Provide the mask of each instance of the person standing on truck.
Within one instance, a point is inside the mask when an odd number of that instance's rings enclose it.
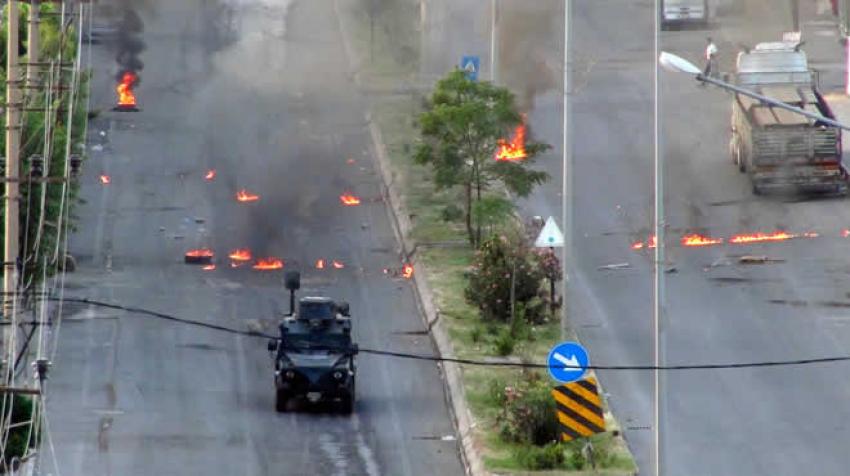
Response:
[[[708,37],[705,52],[706,65],[704,70],[703,75],[707,77],[712,75],[717,68],[717,60],[718,48],[714,43],[711,37]]]

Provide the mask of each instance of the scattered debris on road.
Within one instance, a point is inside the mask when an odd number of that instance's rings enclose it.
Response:
[[[630,269],[631,267],[630,263],[624,262],[622,263],[615,263],[597,267],[597,270],[615,270]]]
[[[779,263],[784,262],[787,260],[781,259],[770,258],[767,256],[745,255],[738,258],[738,264],[760,264]]]

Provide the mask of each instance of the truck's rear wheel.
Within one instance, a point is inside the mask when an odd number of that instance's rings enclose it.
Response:
[[[746,172],[747,168],[746,166],[746,162],[741,151],[740,142],[736,134],[730,141],[730,154],[734,163],[738,166],[739,171],[742,173]]]
[[[277,412],[286,412],[289,398],[285,391],[281,390],[276,390],[275,408]]]

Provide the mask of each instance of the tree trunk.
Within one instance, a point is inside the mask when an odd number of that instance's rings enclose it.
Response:
[[[476,199],[480,204],[481,196],[481,181],[480,170],[476,170]],[[481,221],[480,217],[476,222],[476,247],[480,244],[482,239],[481,234]]]
[[[476,237],[472,225],[472,185],[473,184],[469,183],[465,186],[466,190],[466,217],[466,226],[469,240],[471,245],[476,249],[478,245],[475,240]]]
[[[556,307],[557,307],[556,303],[555,286],[555,279],[550,278],[550,310],[553,318],[555,317]]]

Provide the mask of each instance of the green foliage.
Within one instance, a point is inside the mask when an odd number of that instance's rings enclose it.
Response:
[[[443,221],[448,222],[454,222],[459,220],[464,217],[464,213],[461,208],[454,204],[450,204],[444,208],[441,212],[441,217]]]
[[[418,117],[422,140],[415,151],[415,161],[421,165],[428,165],[433,169],[435,184],[438,189],[460,187],[465,191],[464,210],[468,239],[473,246],[478,246],[482,239],[482,227],[505,210],[504,203],[492,202],[475,213],[475,204],[486,197],[485,193],[498,183],[515,195],[528,196],[535,186],[547,180],[548,174],[531,167],[538,155],[551,147],[545,144],[527,141],[525,147],[528,158],[519,162],[495,161],[494,156],[500,140],[511,135],[516,126],[522,123],[522,117],[515,104],[514,96],[510,91],[487,82],[474,82],[467,79],[462,71],[454,71],[438,82],[424,112]]]
[[[513,283],[515,304],[515,317],[521,314],[524,320],[535,322],[539,317],[540,307],[532,305],[532,301],[538,294],[542,280],[542,273],[530,260],[530,252],[527,245],[520,238],[503,235],[498,235],[486,240],[474,256],[465,295],[467,301],[478,307],[484,320],[507,322],[511,320],[511,289]]]
[[[494,343],[495,347],[495,353],[500,356],[506,356],[512,353],[516,344],[516,340],[509,329],[503,329],[498,335]]]
[[[31,278],[24,285],[31,285],[42,277],[41,272],[44,262],[53,260],[53,249],[60,237],[55,225],[58,221],[63,188],[61,183],[48,184],[35,184],[21,187],[20,230],[21,255],[24,262],[24,273]],[[45,112],[36,110],[49,107],[55,111],[69,108],[69,94],[64,92],[54,96],[48,105],[43,95],[35,95],[29,99],[28,108],[35,109],[24,113],[21,134],[21,172],[23,176],[30,170],[29,158],[36,153],[45,156],[45,173],[52,177],[64,177],[66,148],[68,141],[67,113],[52,114],[50,127],[52,146],[46,150],[44,142],[47,125]],[[42,15],[40,27],[40,54],[42,59],[55,58],[61,47],[64,61],[71,61],[76,53],[76,35],[73,28],[69,28],[63,38],[60,28],[60,17],[56,15]],[[83,143],[87,123],[86,94],[90,75],[85,73],[80,76],[80,85],[74,106],[72,146]],[[41,4],[42,14],[58,12],[60,7],[52,4]],[[73,205],[77,195],[77,184],[71,183],[69,205]],[[26,40],[26,21],[21,21],[21,41]],[[2,75],[5,79],[5,48],[2,48]],[[5,136],[0,133],[0,149],[5,150]],[[21,9],[21,16],[25,19],[29,7],[24,5]],[[0,39],[5,43],[6,31],[5,26],[0,31]],[[71,77],[65,73],[63,80],[67,83]],[[48,274],[56,268],[48,265]],[[82,153],[82,150],[72,148],[72,152]],[[0,122],[5,127],[5,115]]]
[[[14,457],[21,458],[26,454],[28,447],[32,448],[36,447],[40,438],[40,430],[39,425],[34,425],[34,429],[33,434],[30,434],[30,425],[24,425],[10,430],[6,449],[3,455],[3,461],[5,465],[9,465]],[[33,415],[33,400],[28,397],[20,395],[14,395],[13,401],[11,419],[11,424],[25,422],[31,419]]]
[[[59,4],[44,3],[40,4],[40,54],[42,58],[51,57],[57,53],[61,45],[66,59],[72,58],[76,51],[76,30],[73,25],[66,31],[64,44],[62,40],[62,36],[60,28],[60,18],[58,14],[62,8]],[[30,6],[25,4],[19,4],[19,51],[22,56],[22,61],[26,59],[27,51],[27,18]],[[5,71],[7,58],[5,45],[7,39],[8,23],[4,20],[0,29],[0,40],[3,46],[0,50],[0,66]],[[8,4],[3,9],[3,19],[8,16]]]
[[[512,216],[515,206],[510,200],[500,196],[485,196],[473,203],[472,214],[473,221],[483,228],[485,235],[491,235],[495,230],[497,226],[505,224]]]
[[[482,337],[482,330],[480,326],[474,326],[470,331],[470,338],[473,343],[478,343],[481,341]]]
[[[541,271],[546,278],[557,282],[562,279],[562,267],[555,251],[551,249],[537,249],[534,253],[536,262]]]
[[[551,387],[546,379],[541,377],[539,373],[529,372],[513,387],[504,387],[505,397],[501,418],[501,436],[508,441],[527,445],[542,446],[558,440],[560,431],[556,416],[556,407],[554,399],[551,394]]]
[[[522,446],[516,450],[516,457],[517,461],[523,468],[535,471],[557,469],[563,469],[567,460],[567,451],[560,443],[551,443],[541,447],[528,445]]]

